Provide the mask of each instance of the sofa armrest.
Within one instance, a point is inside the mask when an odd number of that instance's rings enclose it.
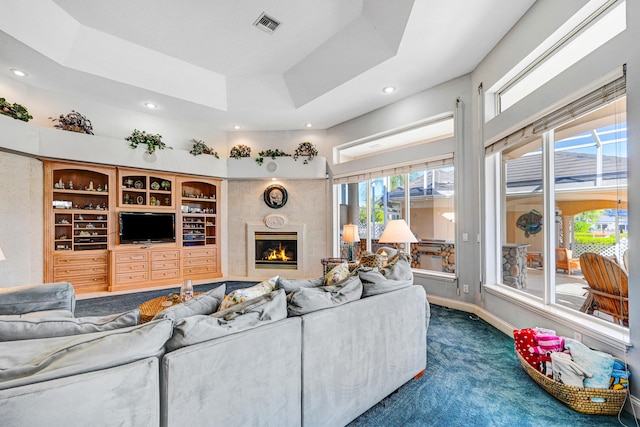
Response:
[[[9,288],[0,288],[0,315],[18,315],[32,312],[52,310],[67,310],[73,313],[75,309],[75,294],[73,286],[68,282],[56,282],[58,283],[43,284],[13,287]]]

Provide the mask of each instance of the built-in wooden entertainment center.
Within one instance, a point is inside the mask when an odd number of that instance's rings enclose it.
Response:
[[[70,281],[78,293],[135,289],[177,283],[186,278],[197,280],[221,277],[220,260],[218,201],[220,180],[179,174],[172,174],[142,170],[53,161],[44,161],[44,282]],[[133,233],[122,235],[123,215],[138,222],[132,222]],[[170,237],[166,228],[167,217],[174,223]],[[162,219],[156,223],[165,230],[144,229]]]

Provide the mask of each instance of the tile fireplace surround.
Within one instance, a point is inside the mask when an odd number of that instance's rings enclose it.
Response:
[[[280,215],[268,215],[263,222],[246,222],[246,244],[247,252],[246,257],[247,277],[271,277],[277,275],[284,277],[291,278],[302,277],[305,267],[305,224],[296,222],[288,223],[285,217]],[[256,233],[263,232],[297,233],[297,263],[296,268],[256,268],[256,251],[255,239]]]

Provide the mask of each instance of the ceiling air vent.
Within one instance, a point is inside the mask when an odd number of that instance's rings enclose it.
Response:
[[[262,30],[268,33],[273,33],[280,24],[279,22],[272,18],[268,16],[263,12],[253,24],[253,25]]]

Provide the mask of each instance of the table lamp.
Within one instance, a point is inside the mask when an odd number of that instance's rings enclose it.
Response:
[[[402,255],[404,251],[404,246],[406,242],[412,243],[417,242],[416,238],[403,218],[396,220],[390,220],[387,224],[383,233],[378,242],[381,243],[397,243],[399,247],[399,254]]]
[[[349,261],[352,262],[354,261],[353,254],[353,250],[354,242],[360,241],[358,231],[357,225],[352,224],[344,225],[343,230],[342,240],[348,244],[349,251],[348,253]]]

